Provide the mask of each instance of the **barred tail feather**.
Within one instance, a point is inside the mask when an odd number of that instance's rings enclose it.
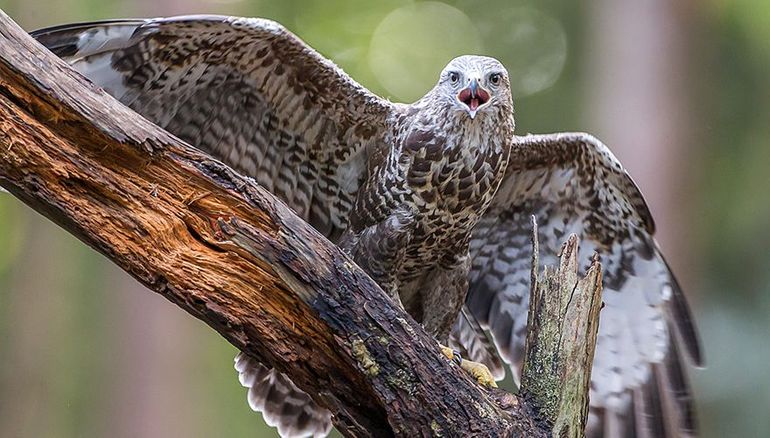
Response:
[[[463,358],[486,365],[497,382],[505,378],[505,368],[496,348],[471,312],[464,305],[451,331],[449,341],[449,346],[459,352]]]
[[[316,404],[309,395],[294,385],[292,381],[283,374],[260,363],[243,353],[239,353],[235,359],[235,368],[238,372],[240,383],[248,389],[248,404],[254,411],[262,413],[266,423],[272,427],[276,427],[281,437],[286,438],[290,437],[294,438],[307,437],[319,438],[327,436],[331,429],[331,415],[329,411]]]

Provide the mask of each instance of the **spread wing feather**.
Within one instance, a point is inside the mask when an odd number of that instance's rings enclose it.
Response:
[[[602,312],[592,378],[590,436],[628,436],[634,432],[647,436],[687,436],[695,433],[690,392],[681,365],[677,342],[681,342],[695,365],[702,362],[700,348],[689,310],[680,289],[653,238],[654,223],[640,191],[607,147],[589,134],[566,134],[517,136],[506,177],[491,207],[474,232],[471,244],[473,263],[467,305],[482,325],[489,329],[504,359],[518,367],[521,363],[525,337],[530,275],[530,216],[535,215],[538,222],[542,264],[557,265],[556,255],[563,241],[571,232],[581,236],[581,269],[586,269],[595,250],[600,254],[604,270],[604,308]]]
[[[183,16],[170,18],[117,20],[59,26],[34,32],[33,36],[96,84],[148,119],[193,145],[207,151],[235,169],[252,177],[283,200],[312,225],[332,239],[337,239],[345,227],[355,193],[366,175],[366,158],[371,148],[382,142],[392,105],[359,85],[338,68],[277,23],[263,19],[216,16]]]

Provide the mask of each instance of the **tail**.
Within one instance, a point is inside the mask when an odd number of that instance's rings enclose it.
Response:
[[[238,372],[241,384],[248,389],[248,404],[254,411],[261,412],[267,424],[277,429],[281,437],[286,438],[290,437],[294,438],[307,437],[319,438],[327,436],[331,429],[331,413],[314,402],[307,393],[296,387],[292,381],[282,373],[265,366],[243,353],[239,353],[235,359],[235,368]]]

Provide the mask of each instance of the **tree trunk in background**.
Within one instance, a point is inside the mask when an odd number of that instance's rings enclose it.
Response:
[[[72,343],[67,340],[65,330],[70,314],[72,299],[60,291],[62,285],[71,284],[74,270],[70,263],[72,259],[64,256],[68,251],[60,237],[64,232],[31,209],[25,208],[21,213],[27,233],[23,248],[9,275],[7,289],[1,291],[6,306],[2,310],[2,338],[0,342],[0,356],[5,363],[0,370],[0,436],[9,437],[54,436],[65,428],[59,421],[63,416],[56,414],[52,406],[61,404],[66,397],[62,397],[60,379],[67,377],[55,371],[62,361],[62,349],[72,348]]]
[[[688,41],[691,15],[686,7],[688,2],[672,2],[668,0],[595,0],[587,12],[587,90],[590,111],[588,125],[615,153],[639,185],[647,200],[657,224],[657,238],[688,297],[693,298],[696,293],[693,254],[687,243],[694,240],[694,230],[689,225],[694,200],[694,170],[690,160],[696,135],[691,114],[688,77],[691,58]]]
[[[107,399],[109,420],[100,425],[106,428],[102,436],[131,437],[195,436],[199,426],[191,415],[194,411],[190,405],[196,401],[191,396],[190,387],[193,377],[190,373],[190,364],[200,360],[199,356],[206,352],[196,350],[194,340],[190,336],[190,328],[195,322],[162,297],[155,294],[148,294],[144,287],[113,264],[105,264],[109,291],[105,307],[113,314],[106,331],[112,351],[107,352],[106,389],[112,395]],[[222,361],[230,359],[223,356]]]

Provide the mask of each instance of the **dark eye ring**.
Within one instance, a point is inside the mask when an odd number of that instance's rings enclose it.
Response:
[[[489,76],[489,80],[492,85],[499,85],[501,80],[501,75],[498,73],[493,73]]]
[[[456,72],[450,72],[449,75],[449,79],[452,84],[456,84],[459,80],[459,74]]]

